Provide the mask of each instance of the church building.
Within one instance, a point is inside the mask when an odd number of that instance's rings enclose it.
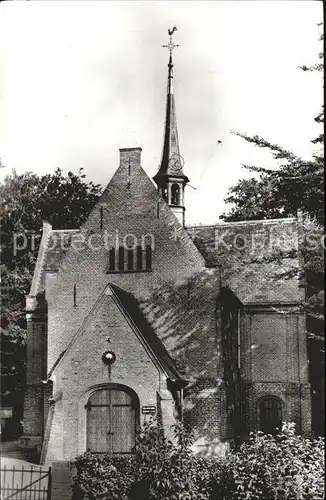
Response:
[[[120,149],[119,165],[85,223],[74,230],[54,229],[45,221],[30,292],[26,299],[27,331],[27,385],[24,408],[24,433],[20,446],[38,449],[41,463],[72,459],[88,450],[97,453],[127,454],[133,452],[137,431],[145,421],[155,417],[169,436],[173,424],[181,420],[193,429],[196,439],[195,450],[203,453],[219,443],[244,438],[255,428],[272,433],[284,420],[294,422],[299,432],[310,434],[311,409],[304,313],[299,306],[305,294],[300,278],[300,261],[298,249],[302,227],[300,214],[294,218],[223,223],[207,226],[188,227],[185,223],[185,188],[189,181],[179,145],[173,84],[172,39],[171,34],[163,153],[161,163],[153,182],[142,167],[141,147]]]

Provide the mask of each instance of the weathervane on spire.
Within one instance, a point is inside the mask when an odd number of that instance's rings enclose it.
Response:
[[[177,31],[177,27],[173,27],[172,29],[168,29],[169,39],[169,43],[165,45],[162,45],[163,48],[168,48],[168,49],[170,53],[170,57],[172,56],[172,52],[175,48],[179,47],[179,45],[174,43],[172,37],[175,31]]]

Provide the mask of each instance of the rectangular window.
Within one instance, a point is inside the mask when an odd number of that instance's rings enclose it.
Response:
[[[135,272],[143,272],[152,270],[152,249],[151,245],[146,245],[144,249],[140,244],[134,249],[129,248],[125,248],[121,245],[117,250],[113,247],[110,248],[109,253],[108,273]]]
[[[152,249],[150,245],[147,245],[146,247],[145,254],[146,270],[151,270],[152,268]]]
[[[112,247],[109,252],[109,269],[110,271],[114,271],[115,269],[115,249],[116,248]]]
[[[142,261],[143,256],[143,252],[141,246],[137,246],[137,270],[142,270],[143,266]]]
[[[119,260],[118,265],[119,271],[124,271],[124,247],[120,246],[119,249]]]
[[[129,271],[133,270],[133,251],[132,249],[128,249],[127,252],[127,268]]]

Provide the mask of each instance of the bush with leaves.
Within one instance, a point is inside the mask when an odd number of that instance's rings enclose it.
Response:
[[[119,457],[113,457],[108,454],[102,454],[87,453],[77,458],[75,463],[74,490],[73,500],[97,500],[101,499],[106,500],[124,500],[128,498],[128,492],[132,484],[137,481],[136,466],[135,456]]]
[[[191,450],[192,435],[179,425],[175,426],[173,442],[164,435],[162,427],[151,422],[146,424],[137,439],[136,453],[131,457],[127,458],[113,457],[109,455],[99,455],[87,453],[77,459],[74,491],[76,499],[97,500],[101,499],[110,500],[181,500],[210,500],[213,489],[219,488],[215,481],[221,482],[221,477],[217,472],[219,468],[218,460],[208,460],[194,455]]]
[[[277,436],[265,435],[261,432],[251,434],[249,440],[224,458],[219,457],[205,458],[194,455],[191,450],[192,436],[180,426],[176,426],[174,440],[170,441],[164,435],[161,427],[150,423],[145,425],[137,440],[136,454],[128,457],[116,457],[87,453],[77,459],[75,481],[75,500],[196,500],[228,500],[245,499],[256,500],[260,499],[283,500],[316,500],[324,498],[324,441],[321,437],[315,441],[295,434],[294,424],[284,424],[281,432]]]
[[[266,435],[259,431],[251,434],[248,442],[242,444],[239,450],[229,456],[228,464],[233,476],[228,487],[228,495],[224,498],[237,499],[270,499],[281,500],[308,499],[315,500],[324,498],[324,440],[320,438],[313,440],[305,438],[295,433],[295,427],[293,423],[284,423],[280,433],[275,436],[268,434]]]
[[[136,455],[140,479],[145,481],[149,486],[149,498],[163,500],[208,500],[212,491],[213,471],[217,471],[219,466],[218,460],[208,460],[194,455],[192,450],[193,434],[179,423],[174,428],[174,438],[172,442],[164,436],[162,427],[148,423],[145,427],[138,440]]]

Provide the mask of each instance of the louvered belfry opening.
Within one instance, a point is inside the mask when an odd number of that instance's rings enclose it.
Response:
[[[87,419],[87,436],[86,443],[87,451],[97,453],[128,454],[134,452],[136,432],[139,419],[139,402],[137,396],[133,395],[131,390],[124,389],[113,387],[109,387],[95,392],[91,395],[86,405]]]

